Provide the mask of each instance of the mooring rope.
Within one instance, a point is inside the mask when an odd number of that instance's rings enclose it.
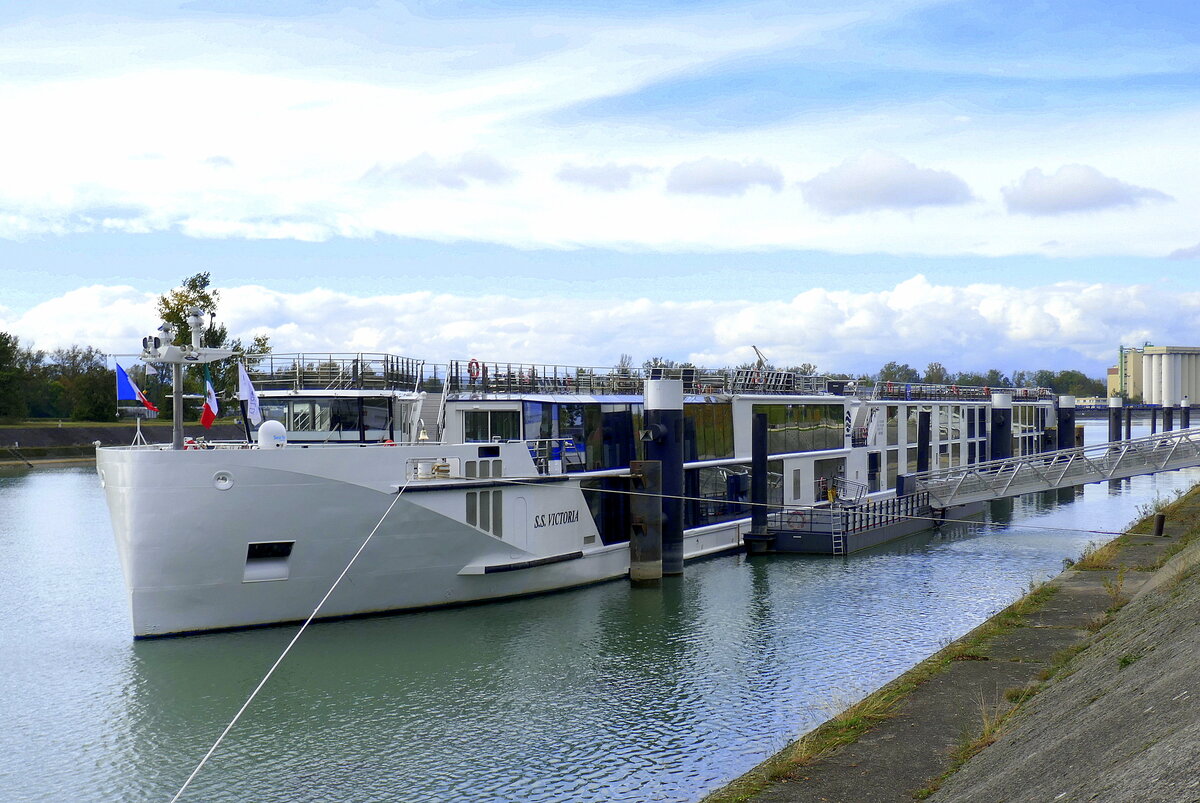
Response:
[[[967,519],[961,519],[893,513],[885,515],[891,518],[896,519],[927,521],[933,523],[947,523],[964,524],[979,527],[1002,528],[1017,526],[1028,529],[1117,536],[1131,534],[1130,531],[1114,531],[1061,526],[1038,525],[1022,523],[1018,525],[1000,522],[986,522]],[[712,502],[712,499],[684,495],[662,494],[624,489],[588,488],[583,490],[596,493],[604,493],[628,496],[648,496],[685,501]],[[828,508],[811,505],[787,505],[737,500],[725,500],[746,508],[765,507],[770,511],[783,512],[804,512],[829,510]],[[543,481],[501,478],[490,478],[493,483],[527,486],[544,487],[548,485]],[[459,476],[449,479],[479,479]]]
[[[176,803],[246,710],[309,626],[388,516],[411,481],[411,476],[398,490],[395,497],[377,523],[356,551],[339,575],[285,648],[225,728],[176,793],[171,799],[171,803]]]

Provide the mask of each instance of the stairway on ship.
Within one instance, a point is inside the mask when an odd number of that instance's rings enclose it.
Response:
[[[429,440],[434,441],[440,440],[440,431],[438,425],[438,419],[442,404],[443,391],[427,391],[421,405],[420,416],[426,434]]]

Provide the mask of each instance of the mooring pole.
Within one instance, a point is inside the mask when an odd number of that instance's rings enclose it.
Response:
[[[1109,417],[1108,428],[1108,440],[1111,442],[1120,441],[1122,429],[1122,398],[1118,396],[1108,398]]]
[[[1125,439],[1128,440],[1132,439],[1132,428],[1133,410],[1132,406],[1125,406]]]
[[[661,463],[657,461],[630,461],[632,495],[630,499],[630,581],[637,585],[650,585],[659,583],[663,574],[662,545],[662,478]]]
[[[1174,403],[1170,401],[1164,400],[1163,411],[1163,432],[1171,432],[1174,428]]]
[[[1011,394],[993,392],[991,398],[991,415],[990,448],[989,460],[995,460],[1012,458],[1012,398]]]
[[[1158,420],[1157,415],[1158,409],[1157,405],[1151,405],[1150,408],[1151,417],[1150,422],[1150,434],[1152,435],[1157,433],[1157,426]]]
[[[682,499],[684,488],[683,455],[683,382],[676,379],[649,380],[644,381],[645,419],[647,427],[645,452],[647,460],[656,460],[661,463],[662,487],[662,570],[664,575],[678,575],[683,573],[683,508]]]
[[[1057,450],[1075,448],[1076,397],[1072,395],[1062,395],[1058,397],[1057,416]]]
[[[767,484],[768,416],[764,413],[753,414],[752,425],[751,500],[752,504],[751,534],[766,536],[768,519],[767,508],[768,482]]]
[[[931,429],[931,410],[918,410],[916,461],[916,469],[918,473],[929,471],[930,467]]]
[[[1180,408],[1181,412],[1181,428],[1185,429],[1190,428],[1190,412],[1191,408],[1189,396],[1184,396],[1182,399]]]

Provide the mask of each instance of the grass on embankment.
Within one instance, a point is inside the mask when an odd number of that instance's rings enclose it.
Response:
[[[950,666],[953,661],[983,658],[979,650],[984,644],[1024,625],[1026,617],[1040,609],[1059,589],[1055,584],[1036,586],[1028,594],[963,637],[782,750],[745,775],[705,798],[704,803],[731,803],[750,800],[773,783],[796,775],[798,770],[844,745],[851,743],[878,724],[895,715],[901,704],[917,687]],[[1119,551],[1134,540],[1129,536],[1150,534],[1155,513],[1166,512],[1174,534],[1164,555],[1153,565],[1134,569],[1156,569],[1200,534],[1200,485],[1173,501],[1161,501],[1139,508],[1140,519],[1127,532],[1104,545],[1089,548],[1073,568],[1084,570],[1116,570],[1115,575],[1102,583],[1110,598],[1110,608],[1089,629],[1099,631],[1130,598],[1125,592],[1125,569],[1119,568]],[[947,771],[913,795],[920,799],[933,795],[944,781],[981,750],[993,743],[1013,716],[1053,678],[1074,672],[1071,661],[1091,643],[1084,641],[1059,651],[1029,684],[1006,691],[1002,702],[979,701],[980,725],[978,733],[966,736],[951,756],[951,764]]]

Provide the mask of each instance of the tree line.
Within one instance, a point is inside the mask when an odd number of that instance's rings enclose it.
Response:
[[[81,421],[109,421],[115,417],[116,372],[108,367],[106,354],[94,348],[75,345],[47,352],[22,345],[17,334],[0,331],[0,421],[16,421],[32,418],[71,419]],[[219,291],[211,287],[210,275],[205,272],[189,277],[178,287],[160,296],[156,306],[161,320],[177,326],[176,342],[190,342],[191,335],[186,319],[188,311],[195,306],[214,316],[219,300]],[[145,364],[127,367],[130,376],[166,418],[172,415],[172,396],[168,369],[159,376],[147,375]],[[239,338],[229,338],[225,325],[217,325],[211,316],[210,325],[202,332],[202,346],[265,354],[271,347],[266,336],[256,336],[246,349]],[[237,369],[234,361],[221,361],[211,365],[214,387],[219,394],[228,398],[237,392]],[[185,371],[184,393],[197,394],[203,391],[202,371]],[[196,409],[185,409],[185,419],[198,416],[199,405],[193,405]]]

